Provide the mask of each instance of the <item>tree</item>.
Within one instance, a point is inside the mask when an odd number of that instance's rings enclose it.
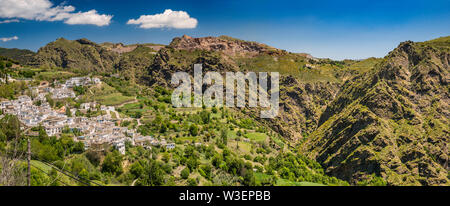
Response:
[[[236,135],[240,137],[241,135],[242,137],[242,131],[240,130],[239,129],[236,133]]]
[[[3,80],[5,80],[6,85],[7,83],[7,78],[6,78],[7,76],[5,63],[2,61],[0,61],[0,79]],[[0,82],[1,83],[3,81],[0,81]]]
[[[56,179],[59,178],[58,175],[57,170],[54,168],[52,168],[49,173],[49,176],[52,181],[50,185],[51,186],[58,186],[60,185],[58,180]]]
[[[150,165],[148,168],[147,173],[148,173],[147,185],[154,186],[159,186],[164,184],[164,170],[162,169],[160,164],[156,161],[151,161]]]
[[[256,186],[256,180],[252,170],[248,169],[244,169],[245,171],[244,170],[244,175],[243,184],[246,186]]]
[[[55,101],[52,99],[50,94],[48,94],[44,97],[46,97],[46,101],[48,102],[51,107],[55,107]]]
[[[19,119],[16,116],[8,114],[0,120],[0,128],[3,132],[5,136],[6,136],[8,141],[19,138],[20,136],[20,123]]]
[[[1,128],[0,131],[0,152],[3,152],[6,147],[6,142],[7,138],[5,134],[1,131]]]
[[[73,153],[80,153],[84,152],[84,143],[82,142],[76,142],[73,147],[72,150]]]
[[[31,183],[30,181],[31,186],[41,186],[48,185],[49,182],[50,184],[50,179],[42,172],[34,168],[31,168]]]
[[[136,112],[135,113],[135,118],[139,119],[140,118],[142,117],[142,112],[138,111]]]
[[[56,101],[56,106],[55,104],[56,108],[61,108],[63,105],[64,104],[60,101]]]
[[[227,145],[227,140],[228,136],[227,131],[226,129],[222,129],[221,132],[221,139],[223,144],[226,145]]]
[[[56,149],[52,145],[46,144],[41,144],[38,140],[34,139],[31,143],[31,147],[33,156],[37,156],[39,158],[38,159],[50,162],[60,159],[60,156],[58,156],[58,153]]]
[[[130,172],[133,176],[134,178],[138,178],[142,176],[143,175],[145,171],[144,168],[138,160],[137,162],[136,162],[131,165]]]
[[[214,167],[215,166],[217,168],[219,168],[220,165],[223,160],[222,161],[222,157],[221,155],[217,153],[217,154],[214,155],[212,159],[212,163]]]
[[[197,136],[198,134],[198,129],[197,125],[193,124],[191,124],[190,128],[189,126],[189,131],[192,136]]]
[[[185,167],[181,172],[181,176],[183,179],[187,179],[189,177],[190,173],[189,167]]]
[[[114,175],[118,175],[122,173],[123,172],[122,163],[122,157],[118,151],[116,150],[115,150],[112,152],[107,154],[102,165],[102,172],[106,172],[110,173]]]
[[[91,150],[88,150],[85,154],[86,157],[93,165],[98,166],[100,164],[101,156],[99,153]]]
[[[66,116],[68,117],[72,117],[72,114],[70,108],[66,107]]]
[[[210,165],[201,165],[199,170],[203,172],[201,173],[199,173],[207,179],[209,180],[211,179],[212,169]]]
[[[86,93],[87,89],[85,87],[81,86],[77,86],[73,87],[73,89],[77,96],[82,95],[84,95]]]
[[[189,180],[188,178],[188,186],[197,186],[197,181],[194,179],[190,178]]]
[[[165,133],[167,130],[167,128],[166,124],[162,123],[160,129],[160,133]]]
[[[168,163],[169,162],[171,157],[169,153],[165,152],[162,156],[162,160],[166,163]]]
[[[208,124],[210,122],[211,116],[211,115],[208,111],[204,110],[201,112],[200,111],[200,116],[202,120],[202,121],[204,124]]]
[[[193,157],[195,156],[190,156],[187,161],[187,165],[191,171],[196,169],[197,168],[199,163],[197,159],[198,158]]]
[[[82,182],[87,182],[84,180],[89,180],[89,172],[85,169],[83,168],[78,174],[78,176],[84,181]],[[84,185],[83,183],[82,185]]]

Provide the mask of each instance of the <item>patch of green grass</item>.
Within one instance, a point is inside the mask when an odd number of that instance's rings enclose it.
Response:
[[[271,180],[273,176],[259,172],[255,172],[254,175],[257,185],[259,182],[259,184],[267,182],[271,182]]]
[[[51,171],[52,167],[51,167],[47,165],[42,162],[35,160],[31,160],[31,164],[39,168],[48,173],[49,172]]]
[[[279,178],[281,179],[278,179],[275,185],[276,186],[325,186],[325,185],[317,183],[307,182],[296,182]]]
[[[296,182],[285,179],[280,178],[276,180],[275,186],[325,186],[325,185],[317,183],[309,182]],[[258,172],[255,172],[254,175],[257,183],[268,182],[271,180],[272,176],[270,175]]]
[[[101,104],[109,106],[114,106],[133,101],[135,97],[129,96],[125,96],[114,88],[106,84],[102,84],[99,86],[94,86],[90,88],[82,98],[85,102],[96,101]]]
[[[246,137],[250,139],[251,140],[259,142],[262,142],[266,140],[268,136],[264,133],[254,132],[253,133],[249,133],[244,135]]]
[[[271,138],[278,146],[282,147],[284,144],[284,143],[280,138],[273,136]]]
[[[450,36],[445,36],[447,37],[442,37],[438,38],[428,41],[424,42],[420,42],[419,45],[426,46],[431,46],[438,49],[446,52],[450,51]]]
[[[132,101],[135,99],[132,97],[124,96],[120,93],[113,93],[111,94],[99,96],[94,97],[95,101],[99,102],[101,104],[109,106],[113,106],[122,104],[128,102]]]
[[[251,151],[251,144],[249,143],[240,141],[238,144],[239,144],[239,148],[243,151],[247,153],[250,153]]]
[[[188,137],[183,137],[175,138],[179,141],[183,141],[182,142],[188,141],[191,142],[196,140],[199,138],[191,136],[186,136]]]
[[[77,76],[77,75],[71,72],[63,71],[44,71],[46,72],[41,72],[38,74],[37,74],[35,78],[39,80],[43,80],[51,82],[55,80],[62,80],[69,79],[69,78]]]
[[[140,109],[140,105],[142,104],[139,103],[131,103],[123,105],[124,106],[120,108],[123,110],[135,110]]]
[[[228,130],[227,133],[227,137],[230,139],[236,139],[237,136],[236,131]],[[218,134],[220,134],[220,131],[217,131]]]
[[[349,67],[349,69],[354,70],[356,70],[360,72],[365,72],[373,68],[375,65],[383,60],[382,58],[376,58],[372,57],[372,58],[365,59],[357,62],[353,64]]]

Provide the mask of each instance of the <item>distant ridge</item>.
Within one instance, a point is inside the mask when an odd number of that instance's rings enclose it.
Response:
[[[8,48],[0,48],[0,56],[3,56],[17,61],[21,64],[25,64],[29,62],[33,59],[33,57],[35,54],[35,52],[26,49]]]

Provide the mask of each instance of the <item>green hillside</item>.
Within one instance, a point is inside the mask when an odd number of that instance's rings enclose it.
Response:
[[[315,58],[307,54],[292,53],[254,42],[241,40],[226,36],[197,38],[184,36],[175,38],[168,46],[151,44],[126,45],[109,43],[97,44],[86,39],[74,40],[59,39],[41,48],[21,72],[10,69],[4,71],[18,79],[27,76],[35,81],[20,81],[0,85],[6,92],[0,93],[4,99],[13,99],[26,93],[25,88],[37,85],[43,81],[61,80],[73,76],[98,75],[104,83],[84,88],[79,98],[59,102],[76,110],[81,103],[95,101],[105,105],[115,105],[117,113],[111,114],[117,125],[137,130],[140,134],[176,143],[176,148],[171,150],[154,145],[151,150],[127,143],[125,155],[121,155],[112,147],[107,147],[101,152],[77,150],[74,145],[44,135],[36,141],[34,147],[39,158],[46,158],[56,164],[67,161],[71,164],[70,171],[106,185],[281,185],[285,186],[336,185],[450,185],[448,161],[449,123],[449,78],[450,41],[448,36],[424,42],[405,41],[383,58],[371,58],[360,60],[337,60]],[[203,71],[216,71],[222,74],[229,71],[280,72],[280,114],[274,119],[260,119],[258,108],[173,108],[171,104],[171,93],[174,88],[170,83],[171,75],[175,72],[184,71],[192,74],[192,64],[203,63]],[[3,127],[2,151],[11,150],[13,145],[9,136],[15,130],[8,127]],[[97,116],[105,113],[91,111],[86,113],[78,112],[79,116]],[[66,154],[62,152],[61,144],[70,147],[74,150]],[[74,137],[75,133],[66,131],[65,136]],[[8,125],[11,120],[9,115],[3,124]]]

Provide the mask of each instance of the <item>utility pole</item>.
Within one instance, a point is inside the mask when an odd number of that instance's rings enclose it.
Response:
[[[30,167],[31,157],[31,149],[30,138],[28,138],[27,143],[27,160],[28,164],[27,175],[27,186],[31,186],[31,171]]]

